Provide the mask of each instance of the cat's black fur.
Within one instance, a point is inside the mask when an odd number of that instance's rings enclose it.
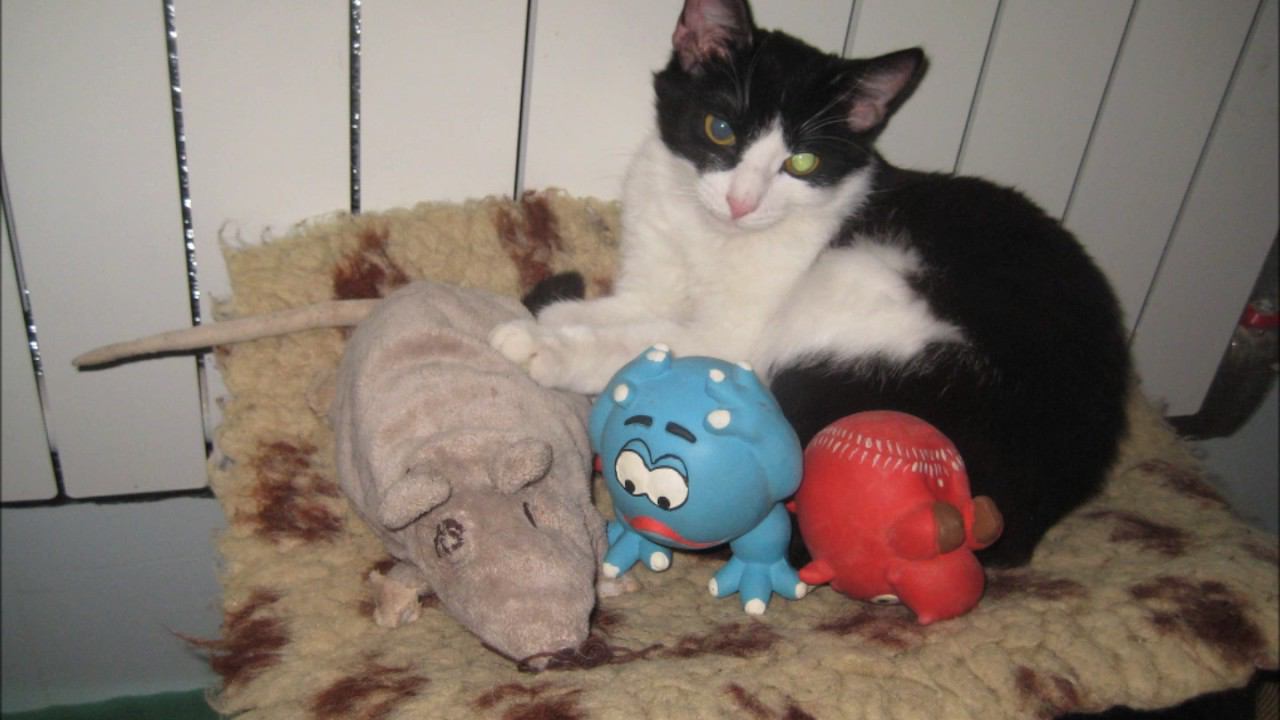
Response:
[[[904,171],[885,165],[878,173],[871,200],[831,243],[836,246],[854,244],[864,235],[901,234],[922,258],[925,269],[912,283],[936,315],[964,329],[965,344],[935,344],[909,366],[834,358],[784,369],[773,377],[772,389],[804,443],[825,425],[854,411],[889,408],[917,415],[937,426],[956,444],[966,462],[974,493],[992,496],[1007,519],[1004,538],[980,555],[986,563],[1001,565],[1025,564],[1045,530],[1095,492],[1113,460],[1124,430],[1129,376],[1129,354],[1116,299],[1105,278],[1066,230],[1017,192],[978,179]]]
[[[1005,536],[981,555],[986,564],[1024,564],[1047,529],[1097,490],[1124,434],[1130,358],[1117,301],[1107,281],[1071,234],[1021,194],[979,179],[893,168],[874,151],[873,140],[919,81],[926,64],[918,48],[867,60],[847,60],[821,52],[788,35],[754,28],[748,6],[737,0],[687,0],[671,61],[655,78],[659,132],[666,147],[704,171],[732,168],[742,150],[779,115],[788,145],[817,153],[823,162],[805,181],[826,188],[871,165],[874,170],[870,195],[829,242],[832,249],[890,237],[919,256],[922,270],[908,280],[936,317],[962,329],[964,343],[935,343],[906,364],[875,356],[841,357],[837,351],[774,371],[770,386],[803,443],[835,419],[863,410],[892,409],[914,414],[932,423],[954,441],[968,466],[973,494],[992,496],[1006,519]],[[699,124],[707,112],[730,118],[741,141],[726,148],[708,142]],[[681,39],[681,30],[715,16],[733,26],[714,29],[719,43]],[[882,91],[873,123],[853,122],[851,107],[872,91]]]

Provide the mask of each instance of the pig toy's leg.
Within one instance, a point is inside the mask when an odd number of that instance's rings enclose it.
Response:
[[[606,578],[616,578],[624,574],[636,563],[643,560],[646,566],[656,572],[665,571],[671,564],[671,550],[655,543],[634,532],[615,520],[609,522],[607,528],[609,543],[609,549],[605,557],[601,571]]]
[[[890,572],[889,580],[902,602],[916,614],[918,622],[924,625],[962,615],[977,605],[983,593],[985,576],[981,565],[970,551],[962,549],[930,559],[908,562]]]
[[[708,587],[714,597],[724,597],[738,592],[746,613],[756,615],[763,614],[773,593],[794,600],[802,598],[807,594],[808,588],[785,558],[790,535],[790,522],[784,507],[778,503],[762,522],[746,534],[730,542],[733,555],[711,580]]]
[[[385,575],[375,570],[369,573],[368,579],[377,591],[376,607],[374,614],[375,622],[382,627],[392,628],[415,621],[419,617],[421,606],[419,597],[429,589],[426,577],[414,566],[403,562],[399,562]]]

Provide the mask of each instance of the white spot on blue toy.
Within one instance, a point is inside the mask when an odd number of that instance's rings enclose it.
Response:
[[[707,586],[714,597],[737,595],[746,613],[763,613],[774,594],[790,599],[801,599],[809,590],[785,559],[791,524],[782,502],[798,488],[802,472],[802,447],[771,394],[748,365],[703,357],[675,357],[667,346],[654,345],[619,371],[611,381],[612,391],[601,395],[592,410],[589,429],[616,512],[608,527],[609,548],[601,571],[607,577],[620,577],[638,563],[658,572],[670,567],[672,550],[698,550],[728,543],[733,554]]]

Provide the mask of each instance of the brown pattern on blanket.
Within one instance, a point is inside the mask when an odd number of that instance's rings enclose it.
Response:
[[[528,685],[517,683],[505,683],[486,692],[473,700],[470,705],[477,710],[488,710],[505,705],[501,718],[505,720],[585,720],[589,717],[578,704],[577,697],[582,693],[582,689],[557,687],[549,683],[539,683]]]
[[[222,678],[226,691],[244,684],[280,661],[281,651],[290,641],[282,621],[276,617],[256,617],[260,611],[277,602],[281,595],[271,591],[256,588],[241,608],[225,613],[221,639],[207,640],[185,637],[190,644],[207,652],[211,668]]]
[[[341,300],[381,298],[396,288],[409,282],[408,274],[388,255],[387,243],[390,231],[385,227],[375,226],[361,230],[358,247],[339,261],[332,273],[333,298]]]
[[[779,711],[763,702],[758,695],[747,690],[739,684],[735,682],[724,685],[724,690],[734,701],[737,706],[749,716],[758,720],[813,720],[814,716],[807,712],[796,704],[790,697],[786,698],[787,703],[784,710]]]
[[[1100,510],[1086,513],[1082,517],[1093,519],[1109,519],[1113,521],[1114,527],[1109,536],[1113,542],[1131,542],[1143,549],[1169,557],[1178,557],[1184,555],[1191,540],[1191,534],[1184,529],[1158,523],[1132,512],[1112,510]]]
[[[309,708],[317,720],[383,720],[402,702],[416,695],[429,683],[429,679],[415,673],[412,666],[393,667],[380,663],[373,657],[366,657],[360,666],[329,685],[312,699]]]
[[[782,637],[768,625],[757,621],[748,621],[722,624],[708,629],[707,633],[692,633],[682,636],[672,648],[663,654],[668,657],[684,659],[697,658],[707,655],[719,655],[744,658],[768,652]]]
[[[1018,666],[1015,670],[1016,683],[1018,690],[1031,705],[1030,709],[1036,717],[1048,719],[1057,717],[1080,706],[1083,702],[1074,683],[1068,679],[1057,674],[1038,672],[1025,666]]]
[[[596,719],[654,717],[974,719],[1098,711],[1120,704],[1142,709],[1173,705],[1194,694],[1243,685],[1256,667],[1276,667],[1280,651],[1276,540],[1237,521],[1204,482],[1201,468],[1140,397],[1131,408],[1131,435],[1103,493],[1052,531],[1029,567],[989,573],[986,597],[970,615],[922,628],[905,608],[868,606],[821,587],[797,603],[775,598],[763,618],[746,617],[737,599],[710,598],[706,583],[728,556],[725,550],[677,554],[667,572],[634,571],[640,591],[600,601],[592,617],[593,647],[610,655],[604,665],[574,660],[535,677],[481,646],[426,593],[418,620],[391,630],[375,625],[369,573],[390,571],[388,555],[336,491],[331,433],[306,401],[310,392],[338,364],[344,334],[324,330],[239,345],[217,356],[230,394],[209,475],[230,524],[221,539],[225,617],[221,639],[197,642],[224,680],[212,702],[240,720],[338,718],[401,720],[443,717]],[[235,299],[219,309],[250,315],[337,297],[379,297],[398,284],[423,277],[515,295],[540,278],[576,269],[593,296],[608,287],[615,263],[618,207],[551,192],[457,204],[436,204],[311,224],[261,246],[226,250]]]
[[[1187,635],[1217,651],[1224,659],[1236,665],[1266,664],[1263,632],[1250,618],[1249,601],[1220,581],[1196,581],[1188,578],[1162,575],[1151,581],[1134,586],[1130,591],[1134,598],[1156,608],[1150,614],[1151,623],[1161,631]]]
[[[855,605],[851,610],[838,617],[824,621],[816,626],[816,630],[842,636],[854,635],[864,641],[878,645],[893,651],[902,651],[920,644],[926,636],[923,628],[914,622],[906,608],[897,607],[891,608]]]
[[[1061,577],[1052,577],[1042,572],[1026,568],[987,571],[987,582],[984,595],[984,602],[995,602],[1005,598],[1018,596],[1031,597],[1043,600],[1058,600],[1081,599],[1088,597],[1089,593],[1088,588],[1079,581]]]
[[[1226,505],[1225,499],[1205,480],[1203,472],[1185,466],[1180,466],[1165,460],[1149,460],[1139,465],[1138,470],[1160,477],[1169,487],[1185,495],[1221,505]]]
[[[259,452],[249,461],[257,475],[253,493],[258,503],[252,518],[260,534],[273,539],[291,537],[307,542],[333,540],[341,532],[343,523],[338,505],[341,493],[336,483],[316,472],[310,460],[317,448],[307,443],[292,444],[284,441],[262,443]]]
[[[551,210],[546,197],[535,192],[529,191],[523,194],[517,207],[501,207],[495,212],[494,221],[505,250],[519,271],[519,290],[521,295],[528,292],[537,284],[551,275],[551,260],[554,253],[563,249],[556,216]]]

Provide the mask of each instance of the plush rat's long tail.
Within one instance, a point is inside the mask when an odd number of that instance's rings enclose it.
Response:
[[[230,344],[313,329],[352,326],[364,319],[380,301],[376,299],[330,301],[285,310],[263,315],[240,318],[163,333],[139,339],[104,346],[82,354],[73,360],[73,365],[80,368],[98,366],[121,360],[159,353],[198,349]]]

